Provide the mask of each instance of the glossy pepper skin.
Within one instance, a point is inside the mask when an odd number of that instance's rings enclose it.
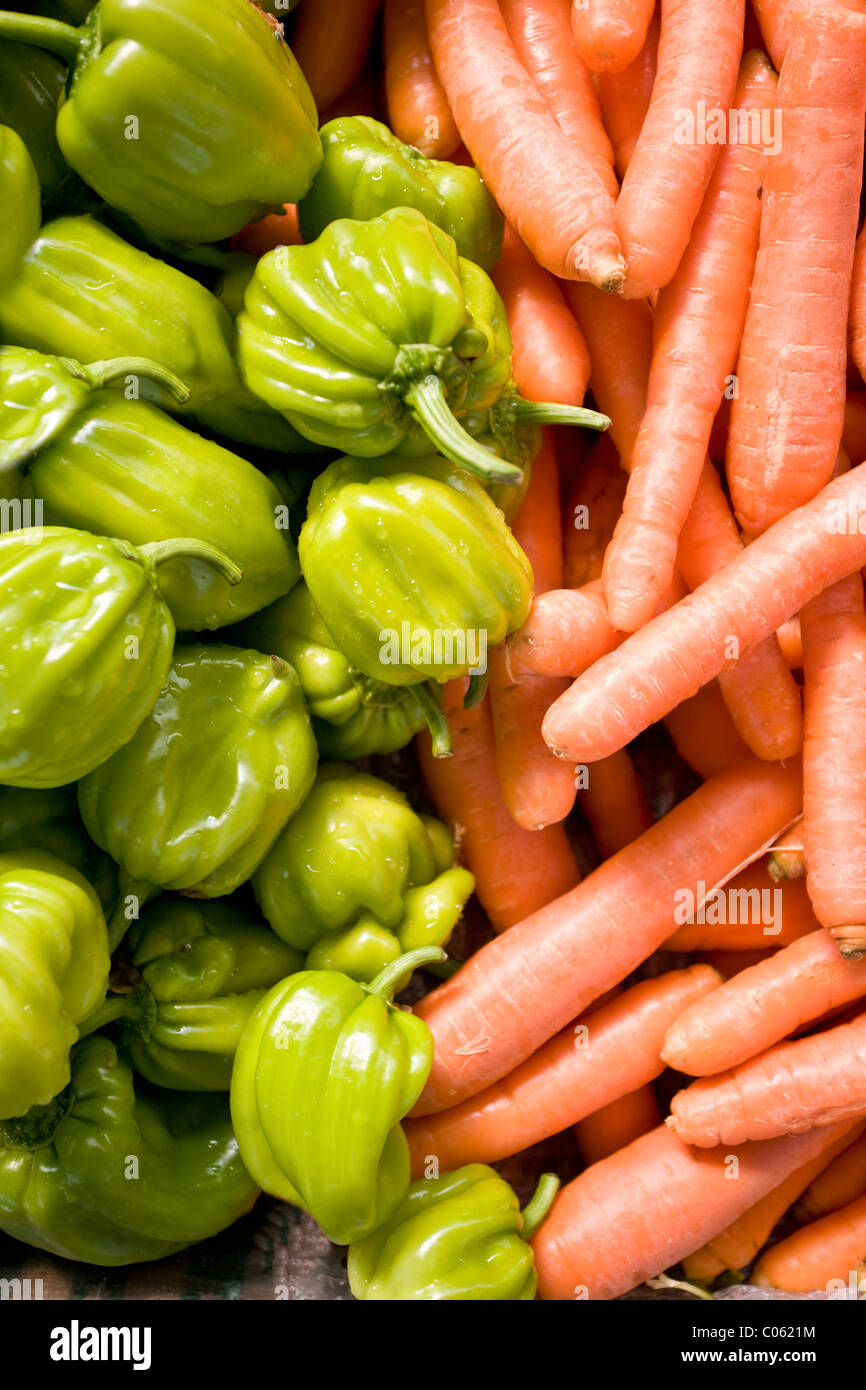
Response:
[[[475,884],[471,873],[454,865],[454,848],[449,831],[434,818],[416,814],[401,793],[383,780],[338,763],[321,766],[316,784],[299,812],[283,831],[253,877],[253,889],[264,915],[279,936],[307,955],[308,968],[335,968],[359,980],[371,980],[384,966],[406,952],[425,946],[442,946],[447,941]]]
[[[77,177],[69,168],[57,145],[55,130],[57,108],[65,82],[65,69],[57,59],[39,49],[19,44],[0,42],[0,121],[16,131],[26,146],[38,177],[43,203],[57,205],[77,203],[86,192]]]
[[[504,219],[476,169],[427,158],[418,150],[401,142],[385,124],[366,116],[337,117],[320,129],[324,159],[311,187],[297,208],[303,241],[312,242],[332,222],[344,217],[365,221],[398,207],[412,207],[453,238],[459,254],[490,272],[501,255]]]
[[[113,861],[93,844],[85,832],[78,813],[76,792],[71,786],[44,790],[0,786],[0,855],[13,851],[36,849],[51,854],[78,871],[95,890],[105,912],[113,908],[117,893],[117,871]]]
[[[253,1008],[272,986],[301,968],[304,958],[232,900],[205,902],[166,898],[151,906],[129,932],[131,966],[123,971],[126,992],[111,994],[88,1022],[88,1031],[119,1019],[124,1048],[135,1069],[155,1085],[187,1091],[229,1090],[233,1058],[239,1037]]]
[[[482,487],[461,469],[437,456],[411,460],[342,458],[330,465],[314,482],[299,545],[302,572],[323,620],[349,661],[366,674],[389,685],[413,684],[427,678],[445,682],[486,661],[486,650],[523,625],[530,607],[533,580],[530,563]]]
[[[0,1230],[35,1247],[69,1259],[107,1267],[160,1259],[223,1230],[252,1207],[259,1193],[240,1160],[224,1096],[135,1093],[132,1071],[105,1035],[95,1035],[80,1042],[73,1051],[71,1083],[51,1104],[0,1126]]]
[[[134,219],[149,235],[178,242],[213,242],[230,236],[277,205],[297,201],[306,192],[322,158],[312,95],[277,23],[269,21],[247,0],[221,0],[218,8],[204,0],[99,0],[80,30],[51,21],[0,16],[0,35],[57,51],[70,65],[67,95],[57,116],[57,140],[67,162],[108,204]]]
[[[215,629],[239,620],[288,593],[300,575],[295,544],[281,522],[283,502],[273,482],[246,460],[193,433],[152,405],[103,390],[41,451],[31,466],[29,482],[33,495],[42,500],[45,523],[76,527],[115,536],[140,545],[183,534],[210,542],[232,557],[244,572],[240,584],[231,585],[209,564],[183,557],[168,563],[161,570],[161,590],[180,631]]]
[[[172,617],[159,591],[158,564],[179,554],[211,554],[227,574],[239,575],[217,551],[192,540],[171,541],[140,549],[123,542],[64,528],[47,527],[35,530],[19,530],[0,536],[0,630],[4,635],[0,681],[0,783],[22,787],[58,787],[85,777],[129,741],[154,705],[170,665],[175,631]]]
[[[403,1203],[373,1234],[349,1247],[348,1272],[351,1290],[356,1299],[367,1301],[529,1301],[535,1298],[537,1283],[532,1250],[527,1242],[546,1215],[559,1184],[551,1174],[541,1179],[537,1193],[522,1215],[514,1191],[491,1167],[476,1163],[438,1177],[413,1182]]]
[[[420,1096],[432,1062],[432,1038],[423,1021],[389,1003],[394,984],[417,964],[444,957],[440,950],[412,952],[386,968],[372,984],[364,986],[335,971],[303,971],[275,986],[255,1009],[245,1029],[236,1053],[231,1092],[232,1119],[244,1162],[257,1183],[271,1194],[306,1208],[330,1240],[343,1245],[362,1238],[391,1216],[409,1187],[409,1152],[400,1122]]]
[[[61,217],[38,229],[38,210],[16,244],[15,264],[4,278],[3,238],[0,234],[0,339],[84,362],[133,355],[156,361],[184,383],[189,393],[186,402],[179,402],[170,390],[142,380],[142,397],[231,440],[264,448],[293,451],[310,448],[286,422],[243,386],[233,355],[235,326],[227,311],[203,285],[168,264],[131,246],[89,216]],[[25,207],[28,164],[35,181],[29,159],[16,172],[0,161],[0,201],[11,209]]]
[[[305,583],[301,580],[288,594],[239,625],[238,638],[259,650],[271,652],[288,661],[298,673],[313,719],[313,726],[321,757],[345,761],[392,752],[404,747],[427,724],[434,738],[434,747],[444,756],[450,749],[450,736],[434,686],[394,687],[372,679],[350,665],[326,627]]]
[[[14,278],[22,258],[38,232],[41,219],[41,192],[35,169],[21,136],[8,125],[0,125],[0,189],[9,189],[13,196],[4,203],[3,219],[0,223],[0,289]]]
[[[299,681],[290,665],[259,653],[215,644],[178,647],[156,704],[134,735],[115,755],[79,784],[79,804],[86,828],[95,842],[110,853],[131,880],[206,898],[228,895],[250,876],[313,785],[318,755]]]
[[[106,989],[109,967],[107,931],[102,909],[94,890],[78,872],[55,856],[33,848],[0,855],[0,1104],[0,1121],[22,1115],[34,1105],[46,1105],[69,1081],[69,1053],[78,1036],[77,1025],[97,1006]]]

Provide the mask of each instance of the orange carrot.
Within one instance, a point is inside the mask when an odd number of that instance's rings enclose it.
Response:
[[[460,145],[460,136],[450,110],[444,90],[436,73],[427,33],[424,0],[385,0],[383,35],[385,66],[385,83],[389,124],[399,138],[431,158],[448,159]]]
[[[804,651],[805,708],[804,779],[804,847],[808,873],[807,886],[819,921],[830,930],[844,954],[856,959],[866,954],[866,710],[862,697],[863,672],[866,667],[866,617],[863,582],[858,572],[835,584],[805,606],[801,614]]]
[[[665,1040],[663,1055],[668,1066],[694,1076],[712,1075],[738,1066],[825,1014],[866,995],[866,961],[856,964],[843,960],[827,932],[815,931],[780,950],[771,958],[756,964],[725,984],[700,1006],[688,1008],[672,1027]]]
[[[635,985],[608,1004],[563,1030],[506,1078],[458,1106],[427,1118],[411,1120],[405,1125],[415,1176],[423,1172],[431,1156],[436,1158],[442,1171],[475,1161],[491,1162],[521,1151],[653,1080],[663,1069],[659,1054],[665,1031],[681,1011],[719,985],[721,977],[707,966],[692,966]]]
[[[678,539],[698,487],[715,417],[734,368],[747,308],[761,216],[760,194],[768,155],[759,143],[724,145],[686,250],[675,276],[659,295],[654,324],[654,343],[646,409],[634,451],[624,509],[604,563],[605,594],[615,627],[632,632],[648,620],[676,565]],[[745,121],[774,105],[776,76],[763,54],[750,52],[744,60],[733,103]]]
[[[545,830],[530,832],[519,827],[508,812],[499,787],[492,720],[487,699],[471,711],[462,709],[466,680],[449,682],[443,689],[443,705],[451,728],[453,752],[446,772],[441,761],[433,758],[429,734],[420,734],[416,742],[423,775],[435,806],[454,831],[465,861],[476,878],[476,893],[495,930],[501,932],[573,887],[579,876],[572,851],[561,825],[551,825]]]
[[[866,469],[859,467],[828,484],[818,496],[777,523],[686,598],[630,636],[617,651],[599,659],[547,713],[544,736],[558,754],[574,762],[592,762],[619,749],[763,640],[821,591],[866,563],[866,525],[857,521],[866,515]]]
[[[713,681],[700,689],[694,696],[684,701],[664,717],[664,724],[680,755],[704,780],[722,770],[746,754],[746,746],[738,733],[722,698],[718,683]]]
[[[700,1249],[682,1261],[687,1279],[714,1279],[725,1270],[740,1272],[750,1265],[769,1238],[781,1218],[814,1179],[823,1172],[838,1153],[851,1143],[853,1130],[847,1129],[839,1136],[832,1129],[823,1131],[827,1139],[825,1150],[797,1169],[776,1188]]]
[[[784,658],[774,633],[744,653],[736,664],[718,675],[719,688],[740,735],[754,754],[771,760],[793,756],[802,749],[803,725],[800,693]],[[681,534],[678,550],[678,571],[692,590],[742,554],[743,542],[723,492],[715,467],[707,460],[702,471],[691,509]]]
[[[426,0],[428,29],[435,63],[462,138],[503,212],[544,268],[566,279],[585,279],[614,294],[620,289],[626,272],[616,231],[614,201],[587,155],[568,139],[515,53],[496,0]]]
[[[789,880],[774,884],[768,873],[766,859],[762,856],[761,860],[749,865],[727,884],[724,917],[720,907],[711,910],[708,904],[702,915],[703,921],[686,922],[664,941],[664,949],[672,951],[735,950],[760,950],[769,946],[785,946],[819,930],[803,880]],[[765,902],[771,913],[775,907],[775,921],[762,922],[762,906]],[[769,892],[778,893],[778,897],[764,898],[760,895]],[[733,922],[723,919],[734,916]]]
[[[617,197],[619,186],[613,167],[613,148],[602,124],[598,100],[591,76],[576,50],[569,22],[569,0],[500,0],[500,8],[517,55],[551,110],[564,134],[579,148],[584,150],[612,197]]]
[[[596,87],[604,125],[613,145],[616,170],[622,180],[627,169],[649,107],[656,71],[659,30],[658,13],[654,11],[643,48],[629,66],[619,73],[599,73],[596,79]]]
[[[842,439],[843,448],[856,465],[866,458],[866,391],[849,391],[846,396],[845,417]],[[852,306],[857,292],[857,279],[852,283]]]
[[[422,1000],[416,1010],[432,1028],[436,1049],[432,1071],[418,1114],[442,1109],[480,1091],[507,1074],[653,952],[668,935],[677,892],[702,880],[709,888],[723,882],[763,849],[800,811],[800,781],[797,768],[747,759],[706,783],[622,851],[605,862],[582,883],[477,952],[452,979]]]
[[[733,401],[726,470],[733,504],[744,531],[754,536],[815,495],[833,474],[844,422],[846,322],[861,190],[866,108],[866,17],[838,9],[814,8],[797,15],[778,85],[777,111],[783,133],[779,152],[768,161],[759,250],[737,369],[738,393]]]
[[[250,224],[232,238],[232,249],[258,258],[279,245],[300,245],[302,240],[299,232],[297,210],[295,204],[286,204],[282,213],[274,213]]]
[[[866,1134],[862,1134],[841,1152],[825,1170],[812,1182],[795,1209],[795,1214],[801,1222],[816,1220],[842,1208],[866,1194]]]
[[[572,0],[571,21],[576,46],[582,60],[591,71],[620,73],[637,58],[644,44],[655,6],[655,0]]]
[[[553,676],[575,676],[588,669],[601,656],[614,650],[626,637],[613,629],[604,600],[601,581],[596,579],[575,590],[567,589],[553,590],[535,597],[526,625],[508,641],[508,650],[513,670],[517,675],[530,672]]]
[[[351,85],[347,88],[327,107],[320,110],[319,120],[320,126],[340,117],[355,116],[363,116],[382,121],[386,116],[381,71],[372,64],[368,54],[368,58],[360,74]]]
[[[608,432],[600,436],[583,467],[577,472],[567,498],[564,514],[564,582],[566,587],[577,589],[592,580],[600,579],[604,553],[621,510],[625,489],[625,475],[620,467],[616,450]]]
[[[652,355],[653,320],[647,305],[604,296],[591,286],[571,284],[566,287],[566,297],[578,321],[589,350],[591,365],[591,385],[597,408],[611,419],[610,431],[623,467],[628,469],[647,400],[647,385]]]
[[[857,1118],[866,1113],[866,1012],[848,1022],[815,1034],[782,1043],[728,1071],[697,1080],[673,1097],[668,1124],[683,1142],[701,1147],[736,1145],[749,1140],[762,1140]]]
[[[381,0],[318,0],[315,4],[305,4],[299,11],[292,37],[292,50],[308,82],[317,106],[320,110],[329,107],[353,84],[360,74],[369,48]]]
[[[589,354],[576,320],[567,305],[555,278],[537,264],[524,244],[511,227],[506,227],[503,252],[492,276],[505,307],[513,342],[512,367],[516,383],[522,395],[529,400],[554,402],[576,406],[583,404],[590,372]]]
[[[866,1290],[866,1195],[848,1206],[804,1227],[768,1250],[760,1259],[751,1279],[757,1287],[780,1288],[792,1293],[807,1293],[814,1290],[849,1291],[849,1296],[861,1298]]]
[[[624,292],[630,298],[642,298],[669,283],[675,273],[687,245],[721,146],[707,141],[710,131],[700,128],[701,113],[711,120],[713,112],[726,113],[732,102],[742,52],[744,0],[666,0],[662,7],[657,72],[649,108],[624,180],[617,208],[617,220],[628,269]]]
[[[776,881],[792,878],[803,878],[806,873],[803,833],[803,818],[782,835],[769,856],[768,867],[771,877]]]
[[[686,1147],[663,1125],[605,1160],[590,1167],[559,1193],[550,1214],[532,1241],[542,1300],[610,1300],[652,1278],[710,1240],[821,1151],[826,1137],[814,1132],[742,1147],[736,1150],[699,1151]],[[738,1180],[730,1180],[735,1160]]]
[[[658,1126],[662,1118],[652,1085],[648,1084],[602,1107],[575,1124],[574,1131],[582,1157],[587,1165],[597,1162],[618,1151]]]
[[[540,734],[544,712],[565,687],[561,679],[531,675],[517,681],[510,676],[504,645],[490,652],[490,703],[495,739],[496,760],[502,797],[515,822],[527,830],[536,831],[560,822],[570,813],[577,792],[572,768],[553,757]],[[514,523],[514,533],[531,562],[537,590],[561,585],[563,568],[557,461],[550,427],[542,432],[542,448],[534,463],[528,491]]]
[[[581,789],[580,804],[592,831],[594,841],[601,856],[605,859],[616,853],[644,833],[653,823],[642,782],[627,750],[622,750],[610,758],[598,762],[586,770],[585,786]]]
[[[798,13],[807,8],[803,0],[752,0],[752,7],[758,22],[765,46],[776,68],[780,69],[786,53],[793,25]],[[862,0],[822,0],[822,9],[832,7],[862,11]]]
[[[761,949],[753,950],[747,949],[733,950],[727,949],[703,951],[697,952],[695,957],[699,962],[707,964],[718,970],[727,979],[731,979],[746,969],[750,968],[761,960],[768,959],[777,953],[777,947],[771,946]]]

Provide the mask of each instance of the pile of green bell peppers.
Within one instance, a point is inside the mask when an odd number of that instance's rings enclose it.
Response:
[[[349,1283],[357,1299],[531,1300],[536,1285],[529,1239],[556,1194],[549,1174],[523,1214],[508,1183],[480,1164],[412,1183],[402,1121],[421,1094],[433,1059],[430,1031],[395,995],[449,968],[444,950],[475,887],[449,829],[381,775],[425,726],[440,758],[452,751],[440,687],[467,674],[479,699],[489,650],[525,622],[533,594],[532,566],[508,526],[524,495],[543,422],[606,427],[594,412],[523,401],[513,382],[507,317],[489,275],[501,251],[503,217],[475,169],[426,158],[366,115],[320,122],[283,22],[292,8],[234,0],[46,0],[0,13],[0,603],[0,1232],[62,1257],[106,1266],[158,1259],[223,1230],[266,1192],[305,1210],[332,1241],[348,1246]],[[248,223],[294,202],[304,243],[245,258],[228,241]],[[141,1166],[135,1184],[122,1180],[128,1154]]]

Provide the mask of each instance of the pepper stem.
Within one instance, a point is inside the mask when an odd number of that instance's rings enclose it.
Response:
[[[517,485],[521,479],[521,470],[514,464],[500,458],[473,439],[457,420],[449,408],[442,383],[438,376],[432,373],[414,382],[405,390],[404,401],[437,450],[456,464],[486,481]]]
[[[372,981],[364,986],[367,991],[377,995],[389,1003],[397,984],[403,977],[409,975],[417,968],[433,962],[441,962],[446,960],[446,953],[439,947],[422,947],[408,952],[386,965]]]
[[[530,1240],[547,1217],[560,1186],[560,1180],[554,1173],[546,1173],[541,1176],[534,1194],[522,1212],[523,1223],[522,1236],[524,1240]]]
[[[463,703],[463,709],[468,710],[476,708],[483,700],[487,691],[490,676],[489,668],[479,673],[473,673],[470,677]]]
[[[124,357],[91,363],[81,369],[87,380],[97,389],[107,385],[118,378],[127,375],[144,377],[166,388],[177,402],[182,404],[189,400],[190,392],[185,383],[174,373],[151,360],[139,357]]]
[[[427,727],[431,735],[433,756],[438,759],[452,755],[452,744],[450,727],[432,682],[426,681],[415,688],[414,692],[423,713]]]
[[[492,413],[506,415],[517,424],[557,424],[579,426],[603,431],[608,429],[611,423],[609,417],[594,410],[557,403],[528,401],[516,394],[501,399],[492,409]]]
[[[97,1009],[78,1024],[78,1034],[79,1040],[122,1018],[139,1020],[142,1016],[142,1010],[140,1004],[136,1002],[136,994],[125,994],[123,995],[109,995]]]
[[[53,52],[70,66],[77,57],[82,41],[82,32],[73,26],[41,16],[24,15],[0,10],[0,39],[32,45]]]
[[[138,547],[139,552],[145,556],[157,567],[176,558],[198,559],[214,566],[229,584],[236,585],[243,579],[243,572],[239,566],[215,546],[200,539],[185,537],[153,542]]]

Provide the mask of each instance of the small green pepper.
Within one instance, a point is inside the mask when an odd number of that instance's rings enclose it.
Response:
[[[22,259],[38,232],[41,220],[41,192],[36,172],[23,140],[15,130],[6,125],[0,125],[0,187],[13,195],[4,201],[4,213],[0,226],[0,288],[14,278]]]
[[[241,567],[244,579],[232,586],[213,567],[193,558],[172,560],[161,569],[161,591],[180,630],[217,629],[247,616],[288,592],[300,575],[296,549],[289,533],[287,511],[275,484],[246,460],[185,428],[152,405],[108,391],[99,393],[42,449],[31,466],[29,482],[34,496],[42,501],[44,522],[113,535],[140,545],[182,534],[215,544]]]
[[[504,219],[476,169],[430,158],[399,140],[386,125],[365,115],[333,119],[320,129],[324,159],[311,187],[298,206],[299,227],[305,243],[316,239],[332,221],[342,218],[369,220],[397,207],[411,207],[424,214],[427,219],[454,238],[459,254],[490,272],[501,255]]]
[[[370,1301],[533,1301],[537,1285],[533,1254],[528,1242],[547,1215],[560,1183],[553,1174],[544,1175],[532,1200],[521,1214],[515,1192],[491,1167],[472,1164],[440,1177],[413,1182],[403,1203],[373,1234],[351,1245],[348,1256],[348,1272],[351,1290],[356,1299]]]
[[[57,115],[57,140],[67,162],[107,203],[134,219],[147,233],[181,242],[212,242],[228,237],[275,206],[297,201],[306,192],[322,158],[315,106],[308,86],[278,26],[246,0],[222,0],[217,8],[203,0],[99,0],[80,29],[46,18],[0,13],[0,36],[57,52],[70,66],[67,95]]]
[[[111,859],[96,847],[85,833],[78,811],[74,787],[35,789],[0,786],[0,854],[7,854],[11,851],[37,849],[53,855],[79,872],[95,890],[105,911],[113,909],[117,895],[117,870]]]
[[[299,950],[308,952],[307,968],[336,968],[357,979],[369,980],[388,963],[411,949],[445,945],[473,889],[475,880],[467,870],[454,866],[454,847],[448,830],[433,818],[416,814],[399,791],[380,779],[337,763],[321,767],[315,785],[303,806],[276,841],[253,877],[253,888],[262,911],[276,933]]]
[[[206,558],[230,578],[241,579],[240,571],[216,549],[191,539],[168,540],[138,549],[128,543],[63,528],[47,527],[14,531],[0,537],[0,630],[6,634],[0,678],[0,784],[25,787],[52,787],[78,780],[107,760],[132,737],[153,706],[169,670],[174,639],[174,623],[159,590],[158,566],[180,555]]]
[[[84,189],[65,161],[56,142],[55,125],[57,108],[65,82],[65,69],[52,55],[24,45],[0,42],[0,122],[15,130],[27,148],[38,178],[43,202],[56,205],[77,201]]]
[[[44,851],[29,849],[0,854],[0,1120],[22,1115],[34,1105],[46,1105],[69,1081],[69,1053],[78,1036],[77,1025],[92,1011],[104,994],[108,979],[109,961],[106,924],[97,895],[83,877],[67,863]]]
[[[350,662],[367,675],[390,685],[414,684],[426,679],[445,680],[486,669],[487,647],[496,645],[525,622],[532,596],[532,574],[528,559],[506,526],[502,514],[473,477],[436,456],[412,460],[343,458],[332,463],[314,483],[299,546],[303,575],[325,624]]]
[[[110,994],[98,1010],[83,1023],[81,1031],[93,1032],[111,1022],[120,1021],[122,1041],[135,1069],[154,1084],[183,1091],[229,1090],[233,1058],[238,1040],[251,1011],[272,986],[301,968],[304,958],[234,901],[197,902],[166,898],[152,906],[130,930],[131,967],[122,968],[124,992]]]
[[[400,1122],[419,1098],[432,1064],[433,1040],[423,1021],[389,1003],[395,984],[417,965],[445,958],[439,949],[413,951],[386,967],[370,985],[362,985],[335,971],[302,971],[274,987],[252,1013],[237,1049],[231,1087],[232,1119],[243,1159],[255,1181],[271,1194],[306,1208],[330,1239],[342,1245],[364,1238],[390,1217],[405,1197],[410,1179],[408,1146]]]
[[[19,1240],[65,1258],[103,1266],[115,1266],[162,1258],[219,1232],[250,1210],[259,1193],[240,1160],[224,1097],[213,1095],[136,1094],[131,1070],[107,1038],[99,1034],[81,1041],[73,1050],[70,1085],[48,1105],[0,1125],[0,1230]]]
[[[79,804],[86,829],[98,845],[110,853],[132,883],[179,890],[195,898],[226,896],[248,879],[314,784],[317,751],[298,678],[288,663],[254,652],[215,644],[178,647],[156,704],[130,740],[79,785]]]
[[[302,580],[285,596],[248,619],[238,628],[239,639],[259,650],[271,652],[288,661],[296,669],[313,717],[313,725],[321,757],[337,760],[354,760],[374,754],[390,753],[404,747],[426,725],[430,729],[437,757],[450,753],[450,732],[433,682],[401,688],[372,679],[353,667],[340,650],[324,623],[306,584]]]

